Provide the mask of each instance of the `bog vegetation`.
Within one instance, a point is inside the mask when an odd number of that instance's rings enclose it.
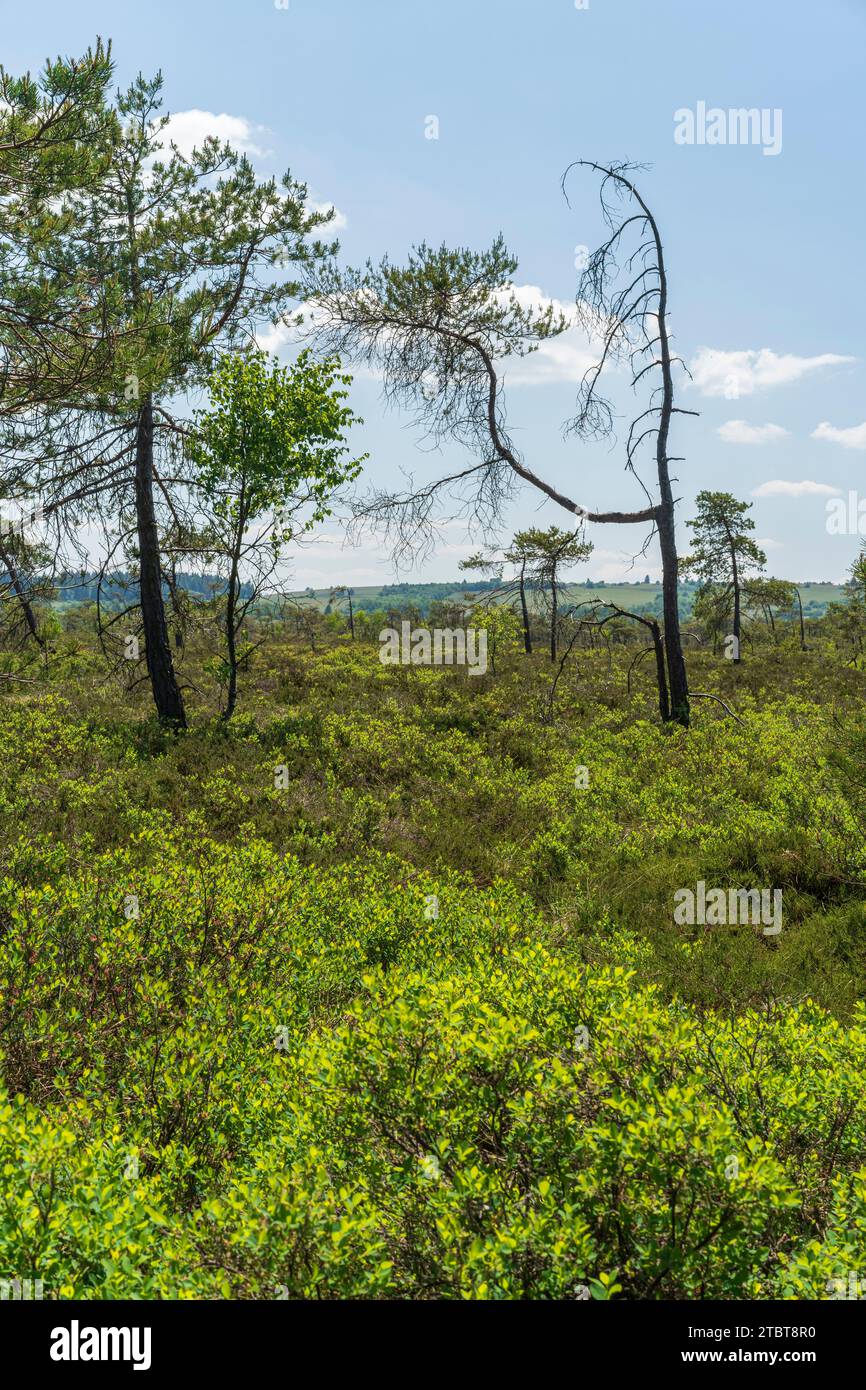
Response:
[[[0,1002],[4,1096],[0,1116],[4,1194],[0,1234],[3,1266],[63,1297],[577,1297],[584,1286],[596,1297],[822,1297],[866,1256],[864,924],[863,674],[817,651],[767,647],[737,670],[705,654],[693,670],[722,691],[739,722],[707,703],[689,731],[663,732],[648,674],[625,691],[631,649],[583,650],[560,684],[551,716],[548,653],[527,657],[513,636],[487,675],[381,666],[375,645],[334,633],[314,650],[299,636],[270,637],[259,649],[228,729],[214,699],[197,704],[190,732],[178,738],[149,721],[141,688],[125,696],[105,675],[101,653],[70,632],[55,638],[53,678],[4,686]],[[785,928],[775,940],[749,928],[673,927],[673,893],[700,880],[723,886],[770,882],[784,890]],[[190,652],[184,676],[205,680]]]
[[[866,560],[854,564],[845,598],[817,617],[794,585],[767,575],[746,504],[722,491],[699,494],[689,556],[677,555],[666,440],[678,417],[666,325],[667,276],[657,224],[624,166],[585,169],[637,210],[641,301],[618,297],[605,249],[591,259],[579,303],[620,326],[604,353],[660,375],[650,419],[657,500],[639,512],[586,514],[527,466],[506,435],[497,362],[563,330],[503,294],[517,263],[500,241],[482,255],[419,247],[406,265],[342,271],[299,182],[259,183],[246,159],[213,141],[191,158],[160,149],[159,81],[110,96],[111,54],[101,47],[34,80],[3,77],[0,93],[0,496],[0,1280],[41,1280],[47,1298],[828,1298],[866,1266],[866,784]],[[570,527],[505,534],[466,563],[479,583],[437,596],[423,616],[432,627],[485,629],[487,671],[381,664],[379,629],[423,615],[397,587],[373,608],[337,582],[326,609],[287,595],[284,562],[299,538],[331,512],[366,460],[349,445],[346,358],[377,361],[392,399],[414,401],[430,431],[466,447],[488,523],[515,477],[572,513]],[[629,607],[575,584],[592,547],[585,521],[655,528],[665,567],[658,604]],[[676,924],[673,895],[697,884],[782,891],[785,928]],[[255,349],[256,328],[286,319],[305,294],[317,296],[313,350],[280,367]],[[427,523],[444,478],[429,493],[361,498],[357,515],[390,528],[398,548]],[[576,435],[605,433],[609,408],[590,373],[573,424]],[[77,561],[88,577],[78,603],[57,602]],[[104,526],[101,570],[81,540],[83,524]],[[613,245],[630,225],[604,203]]]

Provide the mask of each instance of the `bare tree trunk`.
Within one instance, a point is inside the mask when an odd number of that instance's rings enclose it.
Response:
[[[235,617],[236,603],[239,591],[236,563],[233,559],[227,598],[226,623],[226,639],[229,676],[226,710],[223,717],[227,723],[232,717],[237,703],[237,680],[238,668],[236,634]]]
[[[618,615],[635,621],[650,630],[655,656],[660,716],[663,722],[671,722],[671,706],[666,671],[666,653],[658,622],[654,619],[646,618],[622,609],[615,605],[611,605],[613,611],[611,616]],[[602,620],[599,626],[603,626],[610,618]]]
[[[678,601],[678,559],[675,540],[672,500],[669,507],[663,507],[659,519],[659,536],[663,567],[663,590],[664,646],[667,663],[669,690],[669,718],[687,727],[689,723],[688,683],[682,645]],[[665,696],[660,684],[660,704]],[[666,490],[670,493],[669,483]]]
[[[741,596],[738,567],[735,546],[729,530],[726,526],[730,548],[732,565],[732,574],[734,601],[733,624],[733,635],[735,639],[735,649],[733,659],[735,663],[739,663],[741,659],[740,652],[741,626]]]
[[[248,518],[246,478],[242,481],[238,503],[238,512],[230,557],[230,569],[226,605],[226,646],[229,674],[226,709],[223,718],[227,722],[232,718],[237,702],[237,681],[239,665],[237,654],[237,637],[244,618],[237,622],[237,606],[241,595],[240,564],[243,551],[243,540]]]
[[[152,400],[148,395],[139,409],[135,449],[135,494],[139,558],[140,603],[146,648],[146,660],[155,704],[161,722],[178,729],[186,728],[185,708],[173,664],[162,591],[162,581],[158,535],[154,505],[153,474],[154,438]]]
[[[558,600],[556,580],[556,574],[555,569],[551,573],[551,616],[550,639],[550,658],[551,662],[555,663],[557,659],[557,634]]]
[[[794,590],[797,596],[799,611],[800,647],[801,651],[806,651],[805,637],[804,618],[802,600],[799,588],[795,586]]]
[[[11,583],[23,615],[29,634],[38,645],[44,649],[45,643],[39,632],[36,618],[25,587],[21,580],[13,555],[4,544],[0,533],[0,559],[8,572]]]
[[[663,391],[657,443],[657,466],[660,494],[659,534],[663,568],[664,641],[667,663],[670,706],[669,718],[688,728],[690,718],[687,675],[681,636],[678,600],[678,558],[675,535],[675,506],[670,481],[667,450],[670,427],[674,406],[673,378],[667,320],[667,279],[661,240],[655,220],[647,210],[657,250],[659,281],[658,323],[661,357]]]
[[[650,620],[650,626],[653,640],[656,664],[660,716],[663,722],[668,722],[670,718],[670,704],[665,667],[665,653],[661,634],[658,623],[654,620]]]
[[[519,584],[525,655],[532,655],[532,647],[531,634],[525,587],[525,572],[526,562],[524,558],[521,565]]]
[[[183,648],[184,643],[183,638],[181,613],[177,595],[177,579],[176,560],[172,556],[170,576],[168,578],[169,593],[171,601],[173,624],[173,634],[175,649],[179,651]]]

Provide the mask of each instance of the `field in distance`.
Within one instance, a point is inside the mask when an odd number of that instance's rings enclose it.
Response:
[[[414,604],[423,614],[434,601],[456,601],[495,590],[496,584],[489,581],[430,582],[351,587],[355,609],[371,611]],[[594,599],[634,611],[645,609],[661,612],[662,588],[658,582],[609,583],[599,580],[563,584],[560,597],[564,604],[574,604]],[[798,585],[805,615],[816,618],[822,616],[830,602],[840,603],[846,600],[843,586],[827,582],[803,582]],[[291,595],[297,600],[313,603],[324,612],[332,601],[332,590],[307,588]],[[680,585],[682,616],[690,615],[697,586],[691,582]]]

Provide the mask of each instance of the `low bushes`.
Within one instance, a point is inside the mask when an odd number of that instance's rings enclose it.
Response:
[[[170,833],[158,818],[126,847],[41,890],[6,882],[0,902],[0,1017],[7,1096],[0,1104],[0,1156],[5,1196],[0,1216],[0,1276],[40,1279],[53,1297],[582,1297],[824,1297],[866,1261],[866,1105],[861,1080],[866,1059],[866,1019],[859,1009],[846,1026],[812,1003],[724,1013],[697,1009],[645,982],[649,946],[628,932],[601,929],[587,965],[582,936],[564,938],[515,887],[501,881],[482,891],[456,875],[428,876],[385,854],[326,869],[306,866],[259,840],[231,848],[185,826]]]

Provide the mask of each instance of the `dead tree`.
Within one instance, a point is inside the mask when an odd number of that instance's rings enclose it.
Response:
[[[601,350],[596,362],[583,379],[572,429],[583,438],[601,438],[613,433],[613,407],[602,391],[601,378],[606,367],[624,359],[629,365],[633,390],[647,378],[657,377],[646,408],[631,420],[626,446],[626,468],[636,475],[636,454],[645,442],[654,438],[657,485],[650,518],[658,535],[663,569],[664,647],[671,719],[686,726],[689,721],[688,683],[680,627],[678,599],[678,557],[675,534],[675,503],[669,464],[681,461],[668,453],[673,416],[679,414],[696,415],[675,405],[674,366],[686,366],[672,351],[668,312],[668,279],[661,235],[656,219],[629,176],[634,166],[619,164],[607,166],[580,160],[564,174],[563,189],[573,167],[589,168],[601,176],[600,203],[610,234],[589,258],[578,288],[578,313],[588,330],[601,336]]]
[[[614,186],[636,199],[641,212],[613,229],[611,239],[591,258],[586,289],[596,300],[594,332],[598,331],[598,306],[611,318],[597,371],[586,379],[574,429],[583,434],[603,433],[613,416],[597,389],[603,366],[621,351],[647,352],[658,342],[660,355],[635,374],[635,385],[654,367],[662,373],[661,400],[641,418],[656,414],[659,497],[638,510],[591,511],[536,472],[521,455],[507,430],[500,362],[535,352],[541,343],[567,330],[571,321],[552,304],[536,309],[521,303],[512,285],[517,263],[500,236],[486,253],[418,246],[401,267],[386,259],[361,269],[342,269],[332,260],[317,266],[308,279],[308,335],[330,352],[372,365],[381,375],[384,400],[410,408],[430,443],[449,441],[465,447],[471,459],[465,467],[399,493],[374,490],[355,504],[355,522],[383,528],[398,561],[430,547],[443,497],[451,497],[458,512],[487,532],[500,520],[504,503],[523,482],[578,519],[599,524],[649,524],[659,533],[664,569],[664,639],[671,696],[669,718],[688,723],[688,693],[677,606],[677,556],[674,535],[674,504],[669,473],[668,435],[675,408],[667,319],[667,284],[659,234],[655,221],[622,171],[593,166],[603,173],[602,206],[608,208],[605,190]],[[655,249],[656,287],[651,292],[649,264],[640,273],[648,288],[612,296],[621,313],[609,304],[615,248],[626,229],[640,222]],[[633,431],[629,438],[627,465],[633,471],[634,452],[644,435]],[[660,330],[651,337],[648,325],[654,315]]]

